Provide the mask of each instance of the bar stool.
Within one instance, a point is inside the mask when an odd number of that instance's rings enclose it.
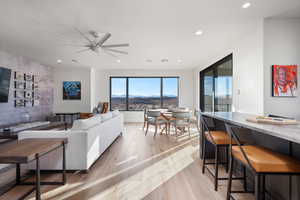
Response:
[[[253,173],[255,177],[255,188],[254,186],[255,198],[256,200],[265,199],[265,194],[269,194],[265,188],[265,175],[300,175],[300,161],[293,158],[289,156],[276,152],[264,147],[253,145],[242,145],[238,136],[236,133],[244,128],[239,127],[227,124],[225,124],[227,131],[231,138],[230,149],[230,160],[229,179],[227,193],[227,200],[234,199],[232,196],[233,193],[254,193],[252,192],[248,192],[246,187],[244,191],[232,191],[231,188],[232,185],[234,165],[234,160],[239,162]],[[234,146],[233,144],[238,144]]]
[[[203,175],[205,172],[205,168],[207,169],[210,174],[214,177],[214,183],[215,191],[219,190],[218,189],[218,181],[221,180],[228,180],[228,178],[222,177],[224,178],[219,178],[219,164],[224,164],[226,168],[226,172],[228,172],[228,159],[229,161],[228,152],[229,146],[231,142],[230,136],[225,132],[227,131],[220,131],[212,130],[211,126],[209,126],[208,119],[208,118],[202,115],[200,115],[200,120],[204,129],[203,136],[204,141],[203,142],[203,162],[202,171]],[[206,160],[206,142],[210,143],[214,146],[215,150],[215,161],[212,163],[207,163]],[[221,162],[219,159],[220,148],[224,148],[225,150],[225,162]],[[208,165],[215,165],[215,173],[212,172],[207,166]],[[239,177],[233,179],[242,179],[246,180],[245,172],[244,173],[244,177],[241,178]],[[244,169],[243,167],[243,171],[245,171],[245,167]],[[215,126],[214,123],[211,125]]]

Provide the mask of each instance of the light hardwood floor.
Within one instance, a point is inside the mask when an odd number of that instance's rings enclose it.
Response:
[[[109,200],[117,200],[121,199],[126,200],[142,199],[151,200],[181,200],[185,199],[192,200],[224,200],[226,192],[226,181],[220,181],[219,191],[215,193],[212,178],[207,172],[204,176],[201,171],[201,162],[199,158],[199,143],[197,129],[192,127],[192,136],[184,135],[177,138],[171,135],[168,136],[164,134],[153,137],[154,130],[150,129],[146,137],[141,124],[127,124],[123,136],[119,137],[113,144],[92,167],[87,174],[77,172],[68,174],[68,183],[63,186],[42,186],[42,199],[57,200],[57,199],[94,200],[102,199]],[[0,197],[0,199],[13,199],[27,191],[31,187],[18,186],[13,189],[4,195]],[[53,180],[57,180],[61,177],[57,175],[44,175],[42,179]],[[235,199],[244,200],[253,199],[251,194],[250,196],[240,196]],[[240,183],[235,181],[234,185],[236,188],[240,187]],[[34,199],[33,195],[26,199]]]

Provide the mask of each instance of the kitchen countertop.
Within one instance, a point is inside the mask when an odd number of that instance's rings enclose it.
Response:
[[[235,112],[203,112],[202,115],[220,120],[249,129],[262,133],[266,134],[283,139],[296,143],[300,144],[300,124],[294,125],[275,125],[269,124],[255,123],[246,121],[247,118],[249,118],[257,116],[257,115],[243,113]]]

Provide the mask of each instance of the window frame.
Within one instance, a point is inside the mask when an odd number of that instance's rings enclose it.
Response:
[[[143,111],[141,110],[129,110],[129,88],[129,79],[132,78],[159,78],[160,80],[160,108],[163,108],[163,99],[164,101],[163,94],[163,79],[166,78],[177,78],[177,106],[179,106],[179,94],[180,88],[179,90],[180,82],[180,76],[110,76],[109,81],[109,102],[111,112],[112,110],[112,79],[115,78],[121,78],[126,79],[126,110],[119,110],[122,111]]]

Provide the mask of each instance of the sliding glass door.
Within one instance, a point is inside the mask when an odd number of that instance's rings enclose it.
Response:
[[[232,55],[229,55],[206,69],[200,72],[200,107],[202,111],[207,112],[230,112],[232,107],[232,64],[233,66],[232,59]]]
[[[206,71],[208,72],[204,72],[203,81],[205,86],[203,92],[204,92],[203,97],[204,99],[203,104],[204,104],[202,109],[200,110],[205,110],[207,112],[212,112],[214,107],[214,75],[213,71]]]

